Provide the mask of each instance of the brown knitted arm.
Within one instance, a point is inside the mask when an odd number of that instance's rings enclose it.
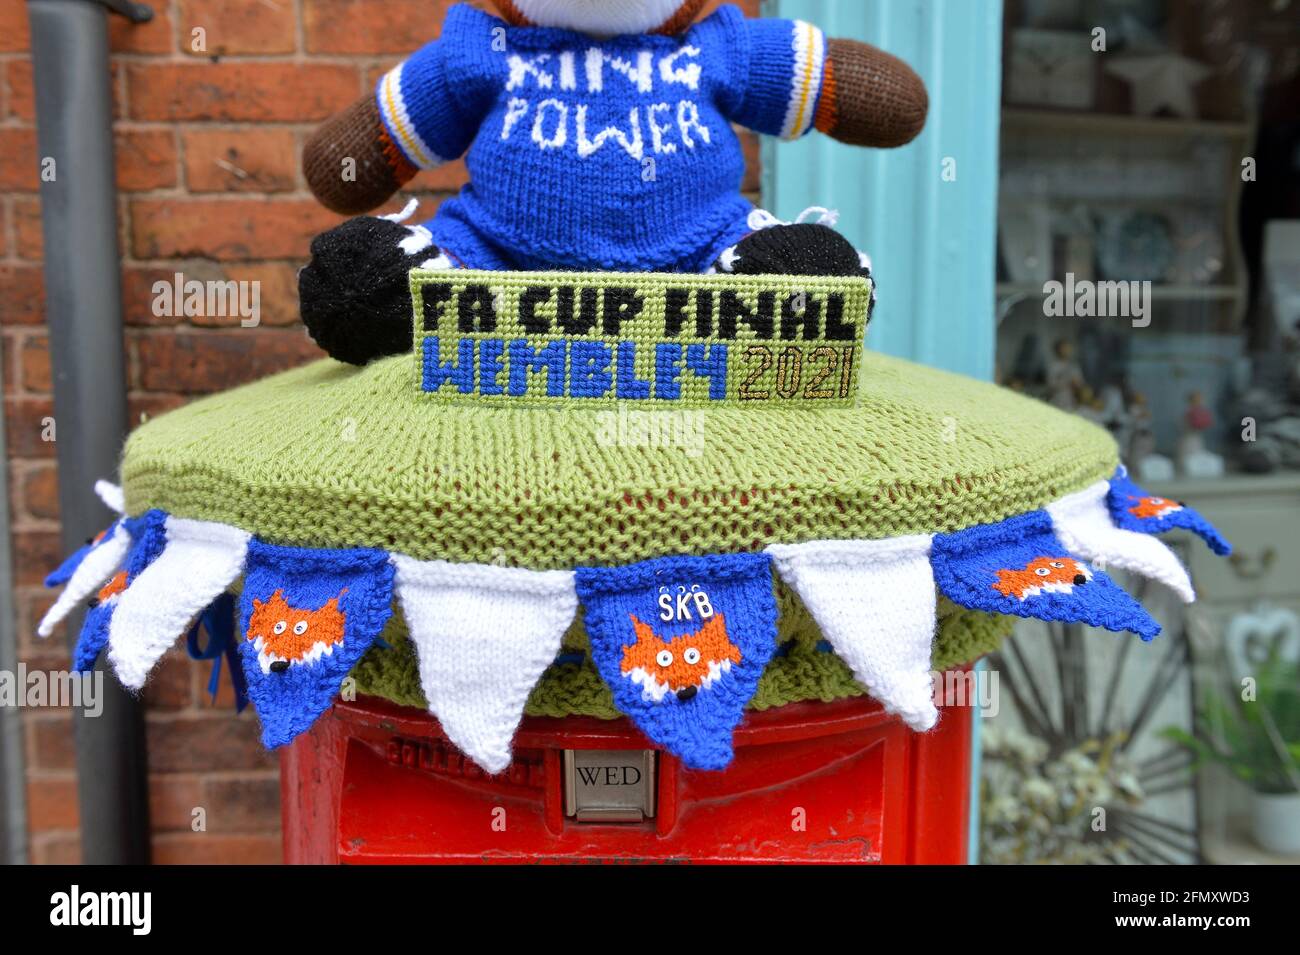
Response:
[[[381,205],[416,174],[417,170],[400,152],[385,130],[373,95],[366,95],[322,125],[308,140],[303,150],[303,169],[310,189],[321,203],[336,213],[352,215],[368,212]]]
[[[905,62],[879,49],[853,40],[827,39],[827,63],[822,96],[815,121],[816,129],[852,146],[895,147],[909,143],[922,129],[928,109],[928,96],[922,80]]]

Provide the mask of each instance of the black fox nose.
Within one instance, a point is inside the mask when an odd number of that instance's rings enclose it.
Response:
[[[287,661],[278,660],[271,663],[270,668],[271,672],[276,673],[282,673],[288,670],[290,665]]]
[[[694,686],[690,686],[677,691],[676,695],[678,700],[682,702],[688,701],[694,698],[698,692],[698,688]]]
[[[1083,585],[1087,583],[1087,578],[1081,574],[1077,574],[1074,578],[1074,585]]]

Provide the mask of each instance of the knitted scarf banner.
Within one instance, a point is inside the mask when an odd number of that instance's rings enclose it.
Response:
[[[122,596],[109,627],[109,658],[120,681],[129,689],[139,690],[162,655],[184,634],[192,621],[233,584],[243,570],[250,534],[225,525],[168,516],[164,520],[165,545],[161,553],[131,581],[131,586]]]
[[[678,756],[689,768],[722,769],[733,759],[732,733],[776,648],[777,612],[768,554],[738,554],[700,557],[667,557],[622,567],[577,569],[577,592],[583,604],[593,663],[613,693],[614,702],[651,740]]]
[[[532,689],[561,650],[563,636],[575,617],[577,603],[572,572],[539,572],[494,566],[417,561],[395,554],[397,592],[410,635],[418,654],[421,683],[425,698],[449,739],[480,766],[494,774],[503,771],[511,762],[511,742]]]
[[[430,400],[594,406],[631,403],[663,408],[736,406],[817,409],[853,407],[858,390],[857,380],[872,295],[872,281],[861,277],[691,276],[644,273],[512,273],[413,269],[411,275],[420,389]]]
[[[913,730],[926,731],[938,721],[931,674],[931,646],[937,626],[935,581],[930,562],[931,537],[911,536],[881,541],[820,541],[796,545],[774,545],[768,549],[783,580],[795,589],[812,614],[823,636],[852,670],[856,679],[890,712],[898,714]]]
[[[125,518],[121,526],[130,541],[123,568],[113,573],[91,601],[91,607],[83,623],[73,654],[73,667],[76,672],[88,672],[93,669],[99,655],[109,641],[111,622],[128,589],[162,553],[166,543],[165,525],[167,518],[163,511],[151,510],[137,518]]]
[[[262,722],[262,741],[269,749],[285,745],[312,726],[337,695],[344,679],[381,633],[391,614],[394,572],[388,554],[374,550],[322,550],[269,545],[255,539],[250,542],[240,607],[241,654],[249,695]]]
[[[974,609],[1049,620],[1083,623],[1116,631],[1129,630],[1150,641],[1161,629],[1140,605],[1103,572],[1090,567],[1083,557],[1070,553],[1054,534],[1051,516],[1045,511],[1038,511],[993,524],[933,537],[931,562],[939,589],[957,604]]]
[[[1153,495],[1134,484],[1128,477],[1127,471],[1122,465],[1111,479],[1107,503],[1114,524],[1122,529],[1148,534],[1162,533],[1178,529],[1188,530],[1200,536],[1215,553],[1227,557],[1231,552],[1231,545],[1196,511],[1182,503]]]

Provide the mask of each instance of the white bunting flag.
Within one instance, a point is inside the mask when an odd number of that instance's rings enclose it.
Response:
[[[876,541],[817,541],[795,545],[773,545],[768,549],[782,578],[798,593],[836,653],[848,664],[857,680],[890,712],[899,715],[913,730],[926,731],[939,720],[932,689],[931,650],[937,626],[936,587],[929,559],[931,537],[919,535]]]
[[[1175,554],[1156,537],[1119,528],[1114,524],[1106,504],[1109,482],[1102,481],[1046,507],[1056,534],[1065,547],[1090,561],[1099,563],[1103,569],[1114,567],[1133,572],[1165,584],[1175,591],[1184,602],[1191,603],[1196,599],[1190,576]]]
[[[230,586],[243,571],[250,534],[226,525],[171,517],[165,519],[166,542],[161,554],[133,579],[119,598],[109,626],[108,656],[121,682],[129,689],[139,690],[160,658],[176,641],[196,617]]]
[[[63,591],[38,625],[39,637],[47,638],[78,604],[87,599],[106,581],[118,571],[126,557],[131,545],[131,536],[120,521],[114,527],[110,536],[92,547],[70,577]]]
[[[501,773],[511,762],[511,743],[532,689],[560,651],[564,634],[575,618],[577,602],[572,571],[539,572],[494,566],[420,561],[393,554],[398,596],[418,659],[423,693],[449,739],[489,773]]]

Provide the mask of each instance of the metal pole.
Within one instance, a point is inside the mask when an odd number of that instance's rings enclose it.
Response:
[[[21,725],[18,709],[0,705],[0,864],[20,864],[27,861],[27,833],[25,779]],[[0,468],[0,597],[0,668],[0,673],[16,674],[18,657],[16,643],[14,585],[8,502],[8,466]],[[0,414],[0,451],[6,448],[4,416]],[[3,369],[0,367],[0,391],[3,386]]]
[[[127,427],[115,179],[106,8],[88,0],[29,0],[41,183],[47,313],[54,380],[55,435],[63,542],[70,551],[103,526],[104,512],[91,491],[94,479],[114,476]],[[142,709],[113,679],[104,678],[102,715],[92,720],[79,711],[75,717],[83,862],[91,864],[147,863],[149,855],[146,755]],[[70,624],[71,634],[79,631],[80,614]]]

